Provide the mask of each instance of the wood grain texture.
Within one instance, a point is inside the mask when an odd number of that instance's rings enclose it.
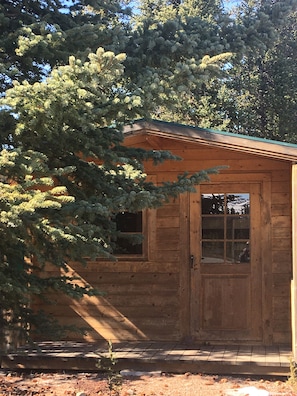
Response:
[[[77,263],[70,263],[70,271],[81,276],[84,281],[104,292],[103,296],[84,299],[78,302],[49,294],[55,304],[50,305],[35,301],[36,308],[44,308],[61,320],[86,326],[87,336],[71,335],[77,339],[95,340],[110,337],[120,340],[169,340],[193,339],[204,317],[201,342],[218,341],[224,342],[224,330],[233,328],[235,336],[234,342],[247,344],[254,340],[261,344],[289,343],[291,339],[290,317],[291,313],[290,294],[290,285],[292,274],[292,188],[296,190],[296,181],[291,186],[291,162],[284,160],[285,155],[283,146],[279,153],[281,159],[262,154],[261,150],[265,147],[272,150],[274,146],[261,145],[255,149],[233,146],[237,141],[222,137],[214,145],[165,137],[158,133],[153,136],[137,135],[129,137],[126,144],[148,148],[172,150],[175,155],[182,157],[182,161],[170,161],[156,167],[149,162],[145,164],[146,171],[153,182],[159,184],[165,181],[176,180],[178,174],[187,171],[191,173],[221,165],[229,166],[215,175],[210,175],[210,182],[203,182],[196,193],[184,194],[157,209],[147,211],[145,216],[145,246],[146,254],[142,257],[121,257],[116,261],[92,260],[84,267]],[[215,265],[206,272],[198,264],[200,259],[201,221],[200,191],[216,192],[227,189],[231,192],[249,191],[254,202],[252,232],[254,236],[253,250],[255,268],[250,273],[243,267],[236,269],[237,273],[227,266],[219,274]],[[254,336],[248,337],[246,327],[252,317],[253,326],[251,330]],[[60,274],[48,266],[46,275]],[[190,268],[190,254],[195,255],[194,268]],[[297,219],[296,203],[293,207],[293,217]],[[216,335],[209,338],[209,332],[215,329]],[[258,303],[249,304],[255,295]],[[293,248],[296,262],[296,242]]]

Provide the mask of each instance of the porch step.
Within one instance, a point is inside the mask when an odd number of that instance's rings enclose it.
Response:
[[[289,376],[291,351],[290,347],[230,346],[201,346],[189,344],[153,342],[127,342],[113,344],[113,353],[117,363],[113,366],[115,370],[122,370],[127,369],[141,371],[154,371],[159,370],[163,372],[182,373],[187,372],[208,374],[274,376]],[[89,372],[101,370],[98,366],[100,357],[110,357],[108,352],[106,343],[97,344],[70,342],[45,342],[36,344],[32,347],[26,346],[20,348],[16,351],[2,356],[0,369],[19,370],[81,371]]]

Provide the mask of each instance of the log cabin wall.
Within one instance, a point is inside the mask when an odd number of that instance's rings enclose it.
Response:
[[[73,262],[71,268],[72,274],[78,273],[85,281],[103,292],[102,296],[85,298],[81,301],[75,301],[65,297],[55,295],[49,296],[54,304],[41,306],[65,324],[74,324],[87,330],[86,335],[72,334],[70,339],[93,341],[104,339],[115,341],[124,340],[162,340],[171,341],[191,338],[191,305],[189,257],[190,226],[189,221],[189,194],[183,194],[178,199],[173,199],[162,207],[146,213],[147,254],[143,259],[121,257],[118,261],[103,261],[99,259],[88,263],[86,268]],[[174,180],[177,175],[186,171],[190,173],[222,165],[229,166],[217,175],[211,176],[211,183],[216,183],[256,181],[261,183],[262,216],[265,235],[262,257],[262,301],[258,301],[262,311],[262,320],[263,344],[291,343],[290,312],[291,248],[291,164],[283,160],[275,160],[241,152],[170,139],[151,137],[136,136],[129,139],[127,144],[152,149],[166,149],[181,157],[182,161],[171,161],[155,167],[149,162],[146,167],[147,174],[152,175],[157,184],[167,180]]]

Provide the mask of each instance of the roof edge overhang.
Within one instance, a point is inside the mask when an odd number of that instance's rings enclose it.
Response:
[[[211,130],[167,122],[152,120],[139,120],[129,125],[125,126],[123,131],[125,138],[130,136],[141,135],[145,135],[177,140],[186,142],[197,143],[203,145],[215,147],[220,147],[229,150],[253,154],[264,157],[279,159],[295,163],[297,160],[297,145],[288,143],[269,140],[231,133]]]

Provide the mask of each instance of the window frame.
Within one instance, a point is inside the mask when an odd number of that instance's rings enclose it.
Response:
[[[121,231],[123,235],[124,234],[137,234],[142,235],[143,238],[142,243],[142,252],[141,254],[135,253],[119,253],[115,252],[114,254],[117,259],[120,260],[143,260],[147,259],[148,253],[148,246],[147,227],[148,229],[147,220],[147,214],[148,210],[146,209],[138,212],[142,214],[142,231],[140,232],[125,232]],[[127,213],[131,213],[129,212],[127,211]]]
[[[148,261],[152,261],[155,259],[156,245],[156,215],[157,209],[149,209],[142,209],[142,225],[143,245],[142,254],[114,254],[118,261],[138,261],[143,262]],[[153,174],[149,174],[146,179],[148,182],[152,182],[153,184],[157,184],[157,176]]]

